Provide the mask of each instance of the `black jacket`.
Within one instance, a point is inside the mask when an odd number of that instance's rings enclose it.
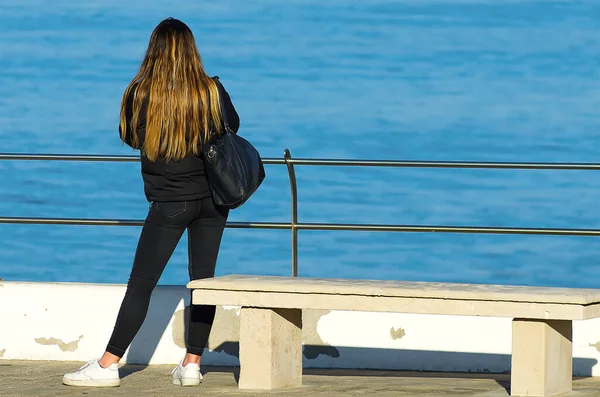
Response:
[[[167,162],[160,160],[153,162],[141,154],[141,171],[144,183],[144,189],[147,200],[151,202],[178,201],[185,201],[201,199],[210,196],[208,184],[205,174],[203,161],[200,155],[189,154],[181,160],[171,160]],[[220,91],[220,98],[223,102],[228,123],[233,132],[237,133],[240,122],[239,117],[228,94],[216,76],[215,80]],[[131,94],[127,99],[126,107],[127,131],[124,141],[127,145],[132,146],[132,132],[129,126],[133,113],[133,89]],[[145,136],[147,101],[145,101],[140,111],[137,133],[140,148],[143,144]],[[119,134],[121,130],[119,125]]]

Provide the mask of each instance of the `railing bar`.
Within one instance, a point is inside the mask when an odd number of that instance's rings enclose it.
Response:
[[[301,230],[328,231],[369,231],[392,232],[428,232],[451,233],[493,234],[541,235],[600,236],[600,229],[571,229],[549,228],[526,228],[494,227],[453,226],[413,225],[383,225],[339,224],[307,223],[299,223],[296,227]]]
[[[493,169],[535,169],[574,170],[600,170],[600,163],[545,163],[523,162],[473,162],[451,161],[403,161],[369,160],[319,159],[313,159],[291,158],[287,161],[279,158],[264,158],[263,163],[270,164],[286,165],[284,164],[319,166],[347,166],[425,168],[470,168]],[[0,160],[46,160],[69,161],[103,161],[126,162],[139,162],[139,155],[98,155],[68,154],[30,154],[0,153]]]
[[[506,162],[471,162],[449,161],[395,161],[373,160],[336,160],[302,159],[296,158],[289,161],[295,165],[324,166],[347,166],[370,167],[387,167],[410,168],[463,168],[496,169],[530,169],[541,170],[545,169],[564,170],[600,170],[600,163],[550,163]]]
[[[74,218],[44,218],[22,217],[0,217],[0,224],[23,224],[52,225],[76,225],[99,226],[143,226],[144,220],[109,219],[96,219]],[[269,229],[290,230],[292,226],[288,223],[252,222],[228,222],[225,227],[232,228],[263,229]]]
[[[231,228],[240,229],[238,228],[247,229],[267,229],[286,230],[290,230],[293,226],[289,223],[278,223],[256,222],[228,222],[226,225],[227,228]]]
[[[78,161],[101,162],[139,162],[140,158],[139,155],[87,155],[55,154],[22,154],[0,153],[0,160],[18,160],[51,161]],[[284,159],[272,158],[264,158],[263,161],[266,164],[285,164]]]
[[[600,229],[576,229],[542,228],[481,227],[465,226],[406,225],[377,225],[355,224],[297,223],[296,228],[300,230],[327,231],[372,231],[395,232],[429,232],[452,233],[497,234],[551,235],[592,236],[600,236]],[[142,226],[144,221],[138,220],[101,219],[67,218],[39,218],[17,217],[0,217],[0,224],[45,224],[68,225],[115,226]],[[243,228],[292,230],[292,223],[262,222],[227,222],[227,228]]]
[[[98,161],[121,162],[139,162],[140,160],[139,156],[131,155],[75,155],[63,154],[65,155],[57,154],[0,154],[0,160],[21,160],[66,161]]]

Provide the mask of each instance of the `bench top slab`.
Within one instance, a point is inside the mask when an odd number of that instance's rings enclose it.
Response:
[[[218,291],[263,292],[303,294],[340,295],[387,297],[443,299],[455,300],[536,303],[544,303],[587,306],[600,303],[600,289],[592,289],[516,286],[476,284],[460,284],[429,282],[411,282],[380,280],[287,277],[273,276],[230,275],[192,281],[186,286],[191,289],[213,290]]]

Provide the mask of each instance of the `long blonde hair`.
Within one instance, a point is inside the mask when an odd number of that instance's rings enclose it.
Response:
[[[151,35],[147,51],[137,74],[124,92],[120,113],[121,138],[124,142],[127,132],[126,108],[127,100],[133,91],[133,116],[130,121],[130,126],[132,147],[140,149],[145,156],[152,161],[159,159],[167,161],[181,159],[190,153],[199,154],[200,144],[209,140],[212,131],[221,132],[221,117],[219,91],[215,81],[205,73],[193,34],[186,24],[176,19],[167,18],[156,27]],[[148,100],[146,119],[146,136],[141,148],[137,133],[139,114],[145,100]]]

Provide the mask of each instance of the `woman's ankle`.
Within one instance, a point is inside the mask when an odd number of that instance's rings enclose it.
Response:
[[[200,365],[201,357],[201,356],[188,353],[187,353],[184,358],[182,364],[184,367],[190,363],[192,363]]]
[[[102,357],[98,360],[100,366],[104,368],[108,368],[109,367],[113,364],[117,363],[120,361],[120,357],[108,352],[105,352]]]

